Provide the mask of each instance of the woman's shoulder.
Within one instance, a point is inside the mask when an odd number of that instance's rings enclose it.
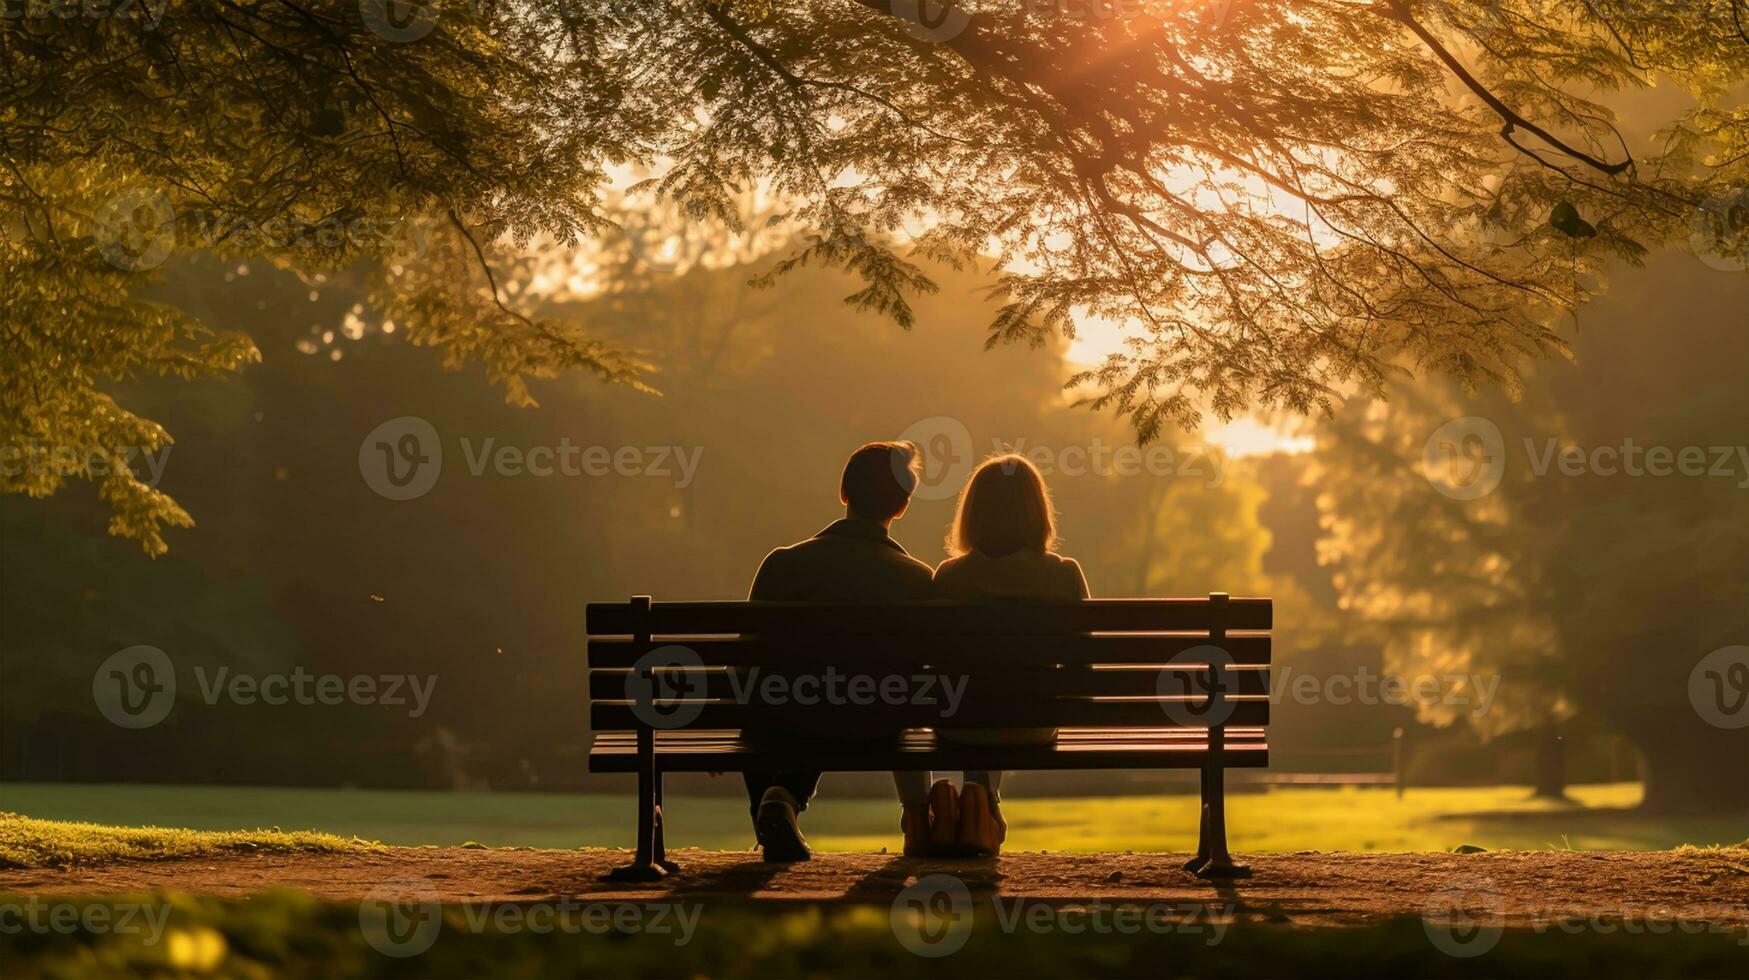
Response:
[[[965,555],[950,556],[937,565],[934,570],[934,577],[938,579],[942,577],[944,573],[949,574],[962,567],[964,563]]]
[[[1052,552],[1045,552],[1047,557],[1054,560],[1056,571],[1064,584],[1066,592],[1074,593],[1080,598],[1088,598],[1090,594],[1082,568],[1075,559]]]
[[[1061,570],[1065,572],[1073,571],[1079,575],[1081,566],[1075,559],[1053,552],[1045,552],[1044,557]]]

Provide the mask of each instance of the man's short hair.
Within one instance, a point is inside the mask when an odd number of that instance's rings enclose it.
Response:
[[[909,441],[882,441],[866,443],[851,454],[845,466],[841,482],[841,495],[855,516],[882,522],[898,515],[906,506],[919,481],[921,465],[917,447]]]

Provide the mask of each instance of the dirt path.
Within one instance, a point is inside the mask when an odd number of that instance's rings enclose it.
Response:
[[[87,894],[166,889],[236,898],[274,887],[301,889],[330,900],[357,900],[383,888],[414,888],[452,902],[532,902],[566,896],[584,900],[855,901],[886,904],[919,876],[943,871],[961,878],[973,893],[1078,904],[1094,902],[1227,902],[1271,920],[1358,923],[1382,916],[1485,909],[1513,924],[1565,917],[1637,920],[1693,920],[1749,925],[1749,850],[1654,852],[1496,852],[1465,855],[1310,853],[1247,856],[1255,875],[1230,887],[1206,884],[1179,868],[1186,855],[1009,853],[997,861],[922,861],[881,854],[820,853],[810,862],[787,866],[763,864],[751,852],[672,852],[683,870],[655,884],[604,884],[599,876],[630,856],[621,850],[494,850],[451,848],[392,848],[357,855],[233,855],[158,861],[124,861],[93,867],[0,871],[0,893]]]

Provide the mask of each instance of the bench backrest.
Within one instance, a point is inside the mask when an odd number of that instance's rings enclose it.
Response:
[[[1102,599],[1057,603],[972,604],[939,602],[873,605],[752,602],[653,602],[646,596],[622,603],[592,603],[587,607],[590,724],[598,732],[664,729],[822,729],[1051,727],[1190,728],[1267,725],[1272,600],[1217,595],[1186,599]]]

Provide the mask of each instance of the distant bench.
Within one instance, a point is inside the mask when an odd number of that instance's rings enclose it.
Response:
[[[1198,855],[1184,866],[1204,878],[1247,877],[1226,848],[1224,769],[1267,767],[1272,600],[1212,594],[1204,599],[1097,599],[1071,603],[840,605],[763,602],[652,602],[649,596],[587,606],[592,772],[635,772],[638,777],[638,833],[635,860],[609,876],[619,880],[652,880],[677,867],[665,858],[661,785],[667,772],[969,770],[1200,769],[1201,823]],[[927,728],[1061,728],[1055,743],[1036,746],[972,746],[943,740]],[[804,733],[824,727],[836,732],[905,732],[878,741],[851,744]],[[743,739],[742,731],[787,733],[781,738]]]

